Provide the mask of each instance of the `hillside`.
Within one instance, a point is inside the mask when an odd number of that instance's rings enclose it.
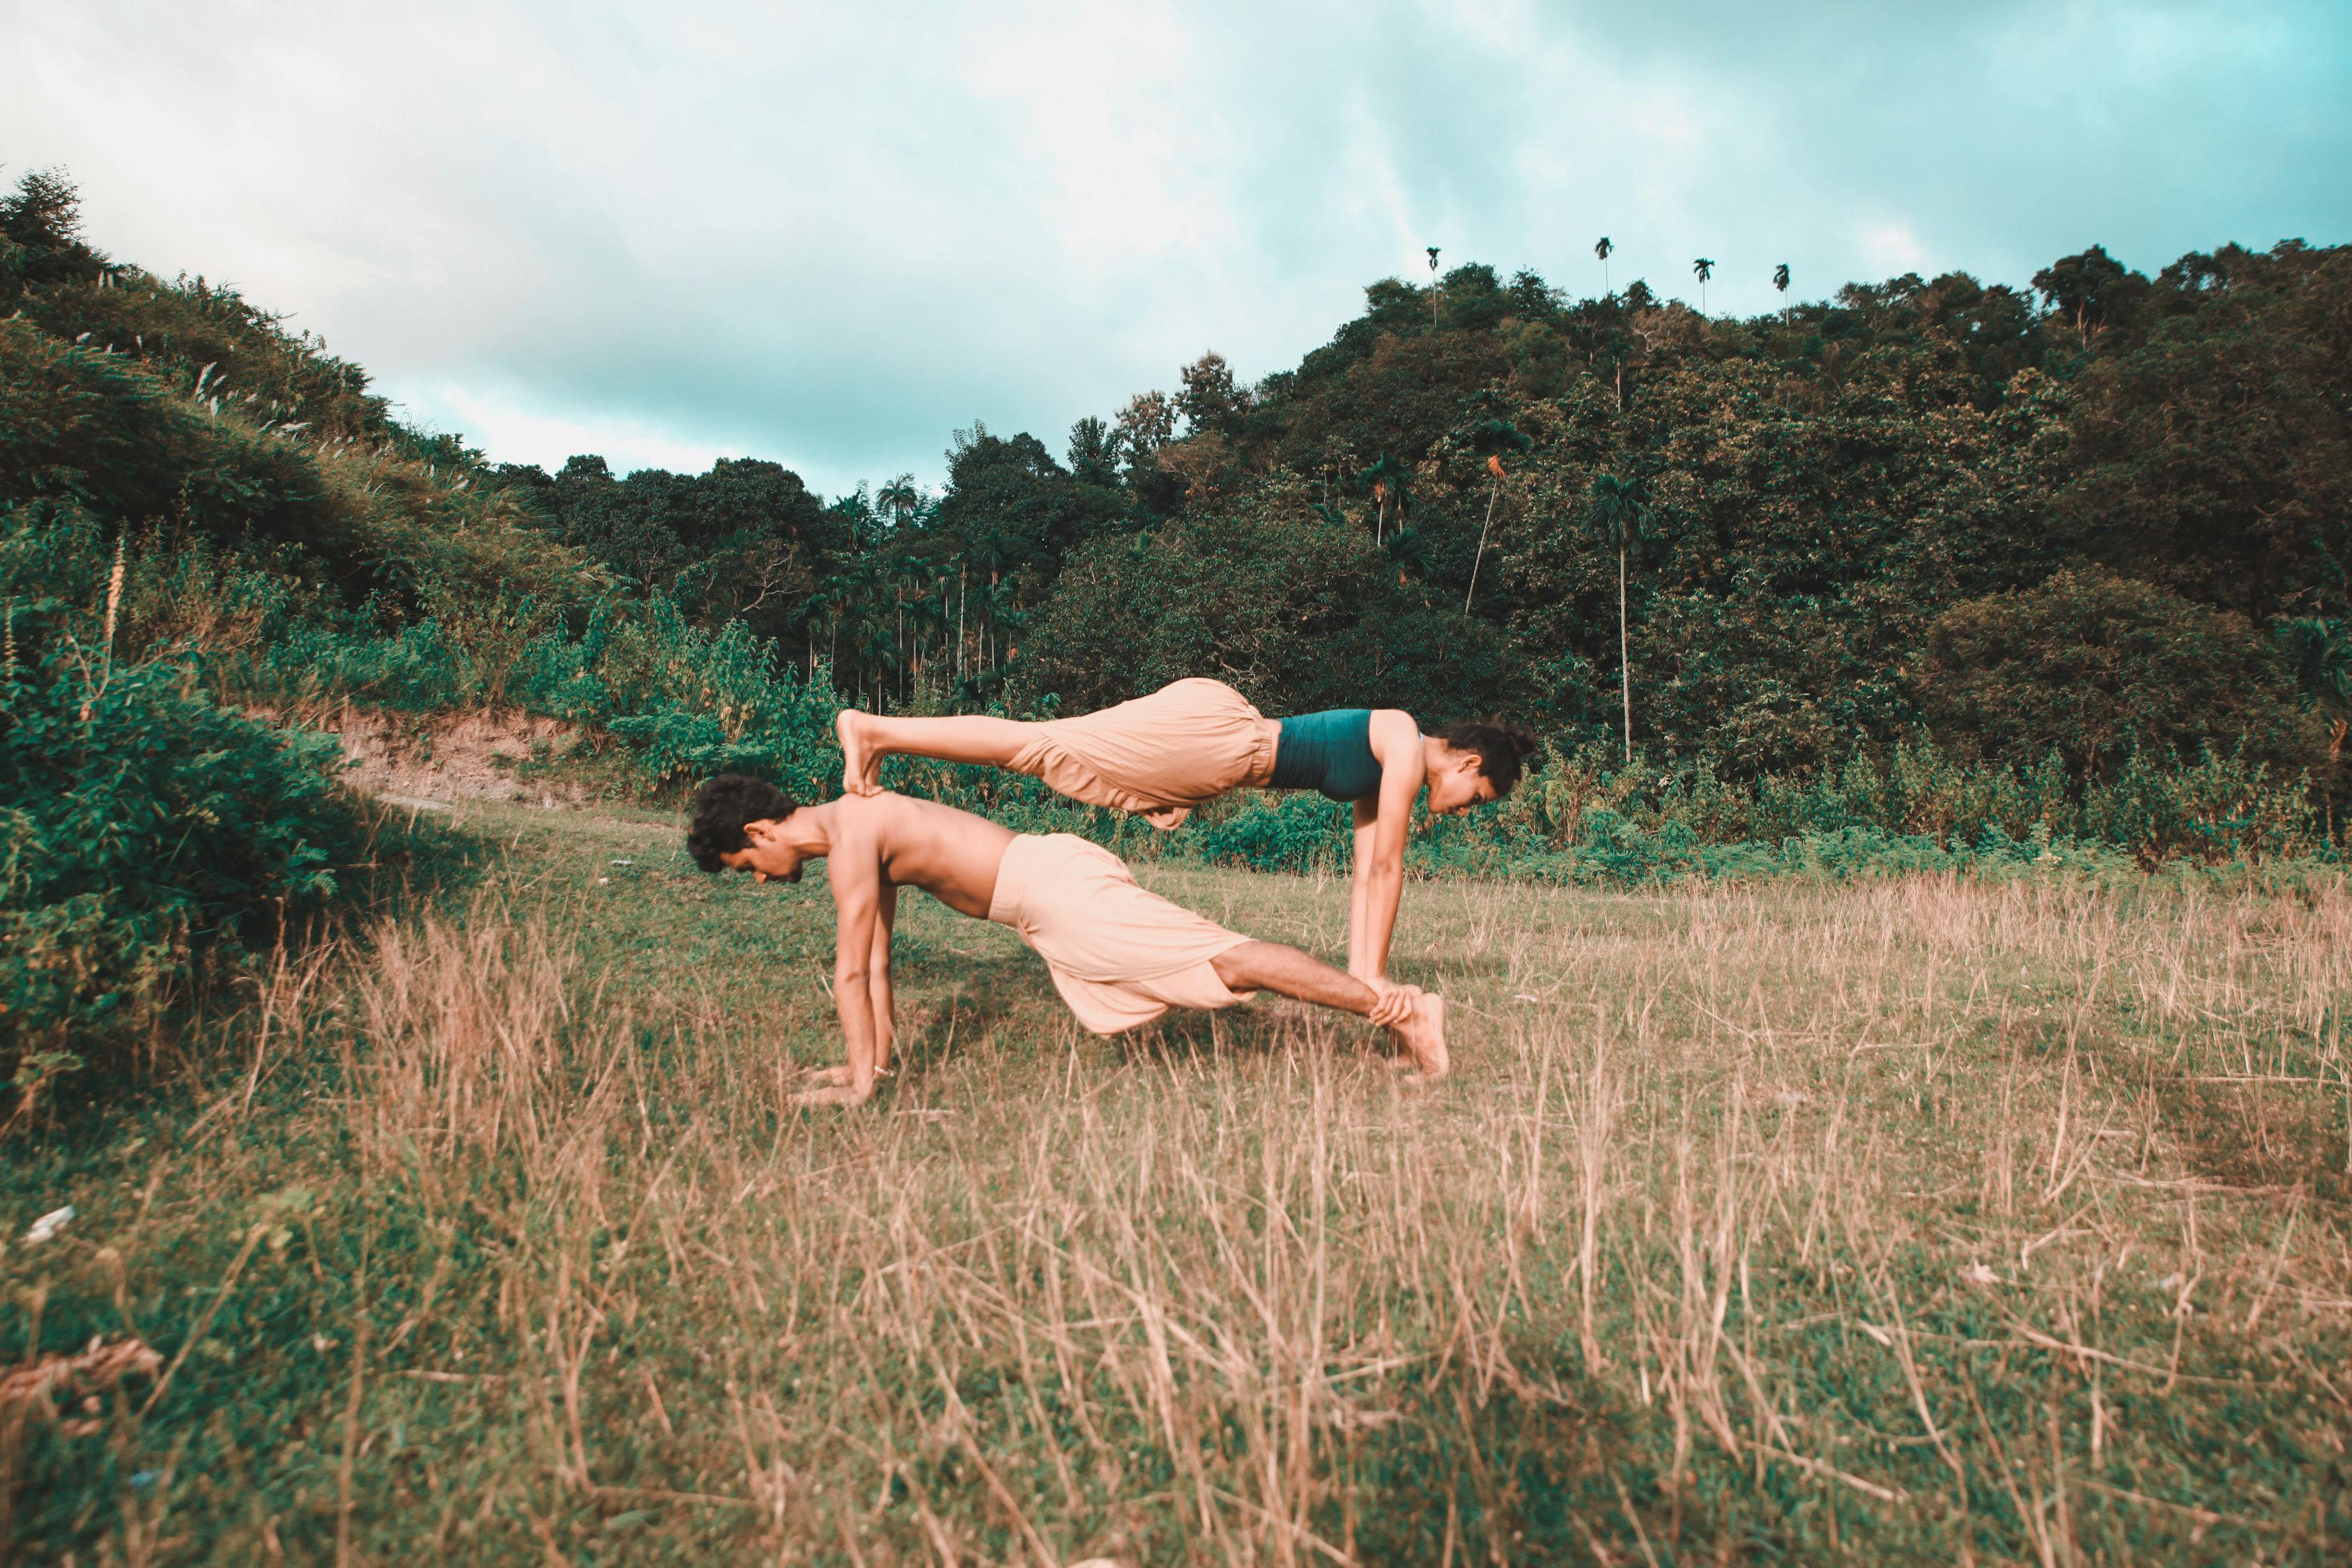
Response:
[[[1,511],[10,525],[209,546],[217,573],[249,567],[277,581],[272,622],[247,583],[230,626],[182,626],[133,594],[132,640],[278,641],[287,620],[410,639],[399,669],[349,668],[332,679],[387,700],[500,698],[514,641],[658,596],[705,633],[738,621],[801,671],[869,702],[1097,706],[1198,669],[1220,670],[1272,710],[1368,701],[1405,705],[1431,720],[1503,711],[1573,743],[1614,730],[1630,683],[1633,741],[1664,764],[1743,778],[1811,769],[1928,731],[1948,750],[2032,764],[2054,748],[2080,777],[2106,776],[2147,746],[2191,760],[2205,743],[2328,773],[2352,674],[2352,251],[2301,246],[2185,257],[2147,279],[2093,249],[2042,271],[2031,294],[1956,275],[1858,285],[1751,321],[1705,318],[1636,281],[1603,299],[1570,300],[1533,274],[1460,267],[1433,290],[1383,280],[1324,348],[1251,387],[1212,353],[1108,418],[1081,420],[1058,455],[1033,436],[957,431],[942,493],[898,480],[827,501],[775,463],[725,460],[703,476],[488,466],[456,436],[421,437],[391,420],[361,371],[229,292],[110,262],[79,239],[69,184],[34,174],[0,212]],[[1630,486],[1625,677],[1618,655],[1618,554],[1591,526],[1595,480]]]
[[[2093,250],[2052,265],[2031,295],[1958,276],[1860,285],[1755,321],[1707,319],[1635,283],[1607,299],[1570,300],[1532,275],[1460,268],[1432,294],[1391,280],[1368,289],[1366,311],[1295,368],[1244,387],[1213,353],[1108,419],[1081,420],[1060,457],[1033,436],[958,431],[945,491],[929,497],[902,480],[824,505],[768,464],[722,464],[708,476],[611,475],[598,459],[498,472],[562,541],[708,618],[734,615],[866,700],[1107,703],[1194,670],[1217,668],[1270,707],[1394,702],[1433,719],[1501,710],[1573,739],[1615,728],[1620,702],[1617,556],[1590,525],[1597,479],[1633,486],[1638,521],[1626,585],[1634,740],[1668,764],[1748,777],[1820,766],[1926,730],[1960,752],[2031,763],[2055,747],[2079,776],[2104,776],[2142,746],[2192,759],[2206,742],[2324,770],[2346,699],[2352,553],[2352,254],[2295,246],[2182,258],[2149,280]],[[2048,694],[2089,691],[2110,711],[2077,713]]]

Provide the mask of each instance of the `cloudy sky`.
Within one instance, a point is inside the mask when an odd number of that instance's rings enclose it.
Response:
[[[81,184],[91,240],[150,269],[229,281],[368,367],[413,419],[514,461],[602,451],[618,467],[704,468],[714,456],[773,456],[829,493],[906,469],[936,483],[950,430],[977,419],[1049,440],[1215,347],[1247,378],[1292,365],[1356,310],[1368,280],[1423,274],[1423,246],[1597,292],[1596,237],[1616,241],[1610,278],[1696,299],[1692,258],[1719,263],[1706,302],[1717,312],[1769,309],[1772,265],[1789,261],[1802,296],[1855,279],[1957,268],[2010,282],[2095,240],[2147,271],[2193,247],[2352,239],[2352,6],[2340,0],[2088,0],[1605,4],[237,4],[224,0],[0,0],[0,163],[65,167]]]

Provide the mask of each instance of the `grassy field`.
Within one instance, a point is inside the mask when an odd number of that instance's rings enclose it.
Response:
[[[903,1065],[875,1104],[845,1113],[786,1110],[796,1072],[835,1059],[824,891],[699,877],[667,821],[475,806],[458,820],[473,870],[331,952],[291,962],[201,1034],[214,1069],[9,1142],[0,1185],[0,1540],[26,1563],[2320,1563],[2352,1552],[2352,892],[2192,881],[1775,883],[1641,896],[1450,880],[1408,890],[1398,971],[1451,997],[1455,1077],[1433,1086],[1391,1071],[1370,1028],[1274,1002],[1103,1041],[1076,1032],[1035,960],[1003,931],[909,899],[898,934]],[[1340,952],[1345,886],[1160,864],[1145,880],[1249,933]],[[46,1243],[22,1240],[35,1216],[70,1202],[79,1216]]]

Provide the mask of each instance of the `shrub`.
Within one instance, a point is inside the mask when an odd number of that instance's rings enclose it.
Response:
[[[2190,603],[2165,587],[2087,569],[2059,572],[2032,589],[1966,602],[1944,613],[1929,626],[1927,659],[1917,682],[1920,703],[1934,731],[2004,763],[2030,763],[2054,750],[2078,779],[2112,777],[2137,752],[2193,763],[2207,748],[2242,748],[2248,760],[2297,768],[2312,764],[2325,750],[2316,721],[2300,709],[2273,650],[2242,616]]]
[[[21,1110],[46,1079],[121,1041],[204,968],[228,960],[330,898],[363,842],[355,800],[331,776],[338,746],[331,738],[281,732],[187,692],[184,670],[162,661],[108,670],[102,652],[28,619],[11,601],[9,656],[0,672],[0,1069],[11,1077]]]
[[[1311,793],[1295,792],[1253,799],[1238,810],[1193,826],[1190,850],[1210,863],[1237,865],[1258,870],[1302,872],[1321,867],[1346,869],[1352,855],[1349,809]]]

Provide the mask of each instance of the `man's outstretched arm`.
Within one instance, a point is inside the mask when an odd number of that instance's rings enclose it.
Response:
[[[880,880],[876,898],[876,916],[870,939],[867,988],[874,1022],[874,1063],[877,1075],[889,1072],[895,1041],[895,1017],[890,962],[890,950],[894,928],[898,887],[887,880]]]
[[[881,995],[887,996],[887,936],[880,917],[883,885],[878,852],[870,843],[850,844],[836,838],[829,860],[829,879],[837,911],[834,996],[846,1047],[846,1079],[795,1095],[795,1104],[860,1103],[871,1098],[881,1053],[876,1003],[877,938],[880,934]]]

